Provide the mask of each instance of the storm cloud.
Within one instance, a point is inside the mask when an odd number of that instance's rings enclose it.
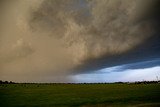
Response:
[[[103,0],[48,0],[20,0],[10,1],[1,1],[0,31],[1,29],[0,38],[0,79],[10,80],[24,82],[66,82],[71,80],[68,77],[70,74],[101,69],[107,66],[112,66],[125,61],[132,61],[132,57],[138,59],[143,56],[137,54],[144,48],[144,55],[146,58],[159,49],[159,11],[159,4],[158,0]],[[148,51],[153,49],[152,45],[145,45],[151,42],[157,43],[153,51],[149,55]],[[152,47],[149,50],[148,47]]]

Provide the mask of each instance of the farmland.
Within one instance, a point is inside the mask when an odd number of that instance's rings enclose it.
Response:
[[[38,106],[47,107],[71,107],[75,106],[84,107],[115,107],[120,106],[143,107],[156,107],[160,106],[160,84],[28,84],[24,84],[20,83],[22,84],[0,84],[0,106],[3,107],[18,107],[22,106],[33,107],[40,107]]]

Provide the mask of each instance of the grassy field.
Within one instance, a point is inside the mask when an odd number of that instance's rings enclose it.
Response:
[[[160,107],[160,84],[0,84],[0,107],[7,107],[7,106],[11,107],[15,106],[16,107],[22,106],[31,107],[40,107],[38,106],[45,107],[70,107],[74,106],[87,107],[124,107]]]

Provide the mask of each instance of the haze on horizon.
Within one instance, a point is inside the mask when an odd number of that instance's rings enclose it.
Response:
[[[15,1],[7,0],[1,0],[0,3],[0,80],[6,80],[18,82],[100,82],[112,82],[121,80],[122,81],[130,81],[128,77],[124,78],[127,74],[136,74],[134,79],[133,77],[131,81],[137,81],[142,77],[143,80],[146,74],[147,75],[145,79],[152,80],[157,74],[159,77],[160,67],[160,32],[160,4],[159,0],[66,0],[13,0]],[[121,66],[115,73],[114,70],[116,66]],[[110,72],[113,71],[111,75],[107,73]],[[140,67],[136,65],[140,63]],[[106,69],[110,71],[105,72]],[[123,67],[123,70],[119,69]],[[136,78],[137,75],[140,78]],[[114,78],[110,80],[109,78]],[[146,62],[150,61],[150,63]]]

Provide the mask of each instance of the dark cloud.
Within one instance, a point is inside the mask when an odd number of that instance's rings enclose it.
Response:
[[[99,69],[110,66],[142,60],[159,57],[159,37],[159,30],[160,26],[159,19],[159,0],[134,0],[130,1],[126,0],[69,0],[70,1],[62,0],[17,0],[13,2],[8,1],[3,5],[0,20],[1,26],[0,30],[2,31],[0,35],[0,71],[1,76],[0,77],[6,79],[11,77],[18,81],[23,77],[26,76],[24,81],[28,79],[38,81],[47,81],[47,76],[49,81],[69,81],[67,77],[71,73],[76,73],[90,71]],[[58,76],[64,79],[57,80]],[[19,74],[19,79],[15,77]]]

